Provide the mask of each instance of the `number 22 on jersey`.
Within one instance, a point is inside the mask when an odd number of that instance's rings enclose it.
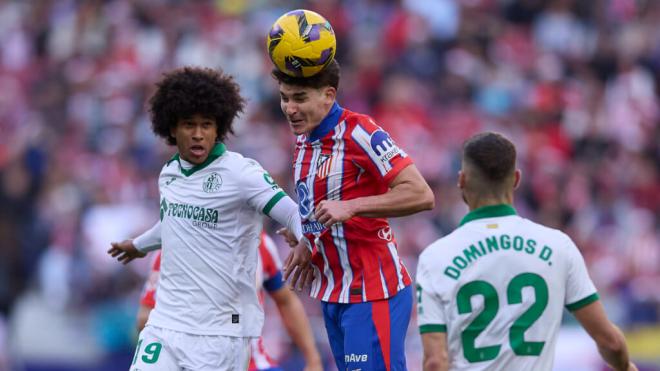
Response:
[[[467,283],[460,288],[457,293],[458,314],[467,314],[473,311],[471,298],[478,295],[483,297],[484,303],[483,309],[466,328],[461,334],[462,347],[465,359],[472,363],[493,360],[499,355],[501,345],[492,345],[477,348],[475,344],[476,339],[496,317],[500,306],[497,291],[493,285],[483,280],[475,280]],[[524,340],[524,334],[544,312],[548,303],[548,286],[542,277],[533,273],[523,273],[514,277],[507,286],[506,293],[508,305],[522,304],[522,290],[526,287],[531,287],[534,291],[535,301],[525,312],[514,321],[509,331],[509,341],[514,354],[521,356],[539,356],[546,342],[529,342]]]

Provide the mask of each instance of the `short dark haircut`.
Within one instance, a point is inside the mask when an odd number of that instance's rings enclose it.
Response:
[[[516,162],[516,150],[514,144],[504,136],[500,134],[492,132],[483,132],[475,135],[467,140],[463,146],[463,161],[477,170],[481,178],[485,181],[491,184],[499,184],[503,182],[515,172]]]
[[[270,74],[280,83],[302,87],[309,87],[317,89],[325,87],[333,87],[334,89],[338,89],[341,72],[339,63],[333,58],[326,67],[316,74],[309,77],[295,77],[285,74],[275,67]]]
[[[151,117],[153,132],[158,136],[166,139],[168,144],[176,146],[176,139],[171,136],[171,129],[176,127],[178,121],[198,115],[215,120],[218,134],[216,141],[224,141],[229,133],[233,133],[232,126],[234,118],[243,111],[246,102],[241,95],[239,86],[230,75],[224,74],[222,70],[197,67],[183,67],[164,74],[162,79],[156,84],[157,90],[149,101],[149,110]]]

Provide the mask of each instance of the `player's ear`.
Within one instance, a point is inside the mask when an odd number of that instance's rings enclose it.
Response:
[[[328,86],[324,88],[324,90],[323,94],[326,99],[331,102],[335,102],[334,101],[336,97],[336,90],[335,88],[331,86]]]
[[[521,171],[520,169],[516,169],[514,173],[514,183],[513,188],[516,189],[517,189],[520,183],[521,177]]]
[[[466,176],[463,170],[459,170],[458,175],[458,180],[457,184],[458,188],[462,190],[465,189],[466,177]]]

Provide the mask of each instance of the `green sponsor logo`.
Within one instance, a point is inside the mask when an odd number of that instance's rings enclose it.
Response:
[[[274,180],[270,174],[266,172],[264,172],[263,175],[264,180],[270,185],[273,190],[280,188],[278,184],[276,184]]]
[[[168,209],[167,200],[163,198],[161,201],[160,206],[160,220],[162,221],[164,217],[164,216]]]
[[[161,202],[160,214],[162,221],[165,216],[187,219],[195,221],[210,223],[217,223],[219,214],[218,210],[193,205],[170,202],[164,199]]]

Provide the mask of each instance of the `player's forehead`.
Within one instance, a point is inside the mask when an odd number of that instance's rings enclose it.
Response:
[[[215,118],[209,115],[198,113],[199,114],[195,114],[188,116],[182,117],[177,121],[180,122],[186,122],[201,123],[210,122],[215,123]]]
[[[283,83],[280,83],[279,86],[280,95],[285,97],[302,96],[309,96],[313,94],[317,90],[311,87],[305,87],[296,85],[292,85]]]

